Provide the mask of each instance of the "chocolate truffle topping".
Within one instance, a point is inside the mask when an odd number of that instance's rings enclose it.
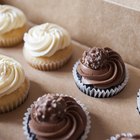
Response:
[[[116,52],[109,48],[91,48],[83,53],[83,57],[82,57],[78,66],[77,69],[78,74],[81,76],[81,80],[83,84],[89,85],[93,85],[93,86],[98,88],[103,89],[109,88],[120,84],[124,81],[126,75],[125,66],[123,61],[120,55]]]
[[[73,98],[66,96],[57,95],[51,94],[46,94],[38,99],[34,104],[32,108],[31,115],[31,119],[29,122],[29,126],[31,130],[31,132],[35,134],[37,140],[77,140],[81,137],[84,132],[86,126],[87,120],[85,113],[81,107]]]
[[[54,123],[60,121],[62,118],[63,120],[64,114],[64,109],[66,108],[66,104],[63,98],[58,96],[52,96],[48,94],[48,96],[43,96],[43,98],[40,98],[37,100],[38,101],[34,103],[34,110],[33,114],[35,119],[42,122],[50,122]]]
[[[84,52],[83,55],[82,60],[81,58],[81,63],[87,67],[95,70],[98,69],[102,68],[106,63],[106,62],[108,58],[108,51],[104,49],[100,48],[96,48],[92,49],[88,49],[90,50]]]

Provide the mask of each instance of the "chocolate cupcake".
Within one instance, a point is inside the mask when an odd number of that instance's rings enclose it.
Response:
[[[139,91],[137,95],[137,109],[140,115],[140,88]]]
[[[133,135],[130,133],[123,133],[119,135],[118,133],[116,136],[113,136],[109,139],[107,140],[140,140],[140,135]]]
[[[118,93],[124,88],[128,80],[128,73],[126,69],[125,65],[120,55],[116,52],[109,48],[98,48],[94,47],[84,52],[82,58],[77,62],[76,63],[73,68],[73,74],[75,82],[79,89],[84,93],[90,96],[95,97],[101,98],[110,97],[117,94]]]
[[[52,140],[84,140],[86,139],[90,129],[90,122],[91,124],[90,118],[86,109],[84,106],[71,97],[63,95],[55,94],[45,94],[45,95],[41,97],[31,105],[31,108],[29,108],[27,113],[25,113],[25,115],[23,123],[24,127],[23,127],[25,135],[26,135],[28,140],[47,140],[45,139]]]

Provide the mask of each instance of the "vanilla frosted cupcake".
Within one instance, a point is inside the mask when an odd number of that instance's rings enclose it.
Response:
[[[35,68],[41,70],[54,70],[59,68],[65,64],[68,61],[72,54],[72,50],[71,41],[70,37],[67,31],[61,27],[57,25],[49,23],[45,23],[45,24],[38,25],[31,28],[28,32],[29,33],[25,33],[24,38],[25,43],[24,44],[24,51],[23,49],[24,56],[28,63]]]
[[[26,98],[28,94],[29,86],[29,82],[27,78],[25,76],[24,71],[20,63],[13,59],[9,57],[2,55],[0,55],[0,113],[2,113],[7,112],[12,110],[21,104]]]
[[[124,63],[120,55],[116,52],[109,48],[98,48],[94,47],[84,52],[82,58],[74,65],[73,72],[74,79],[76,84],[79,88],[81,91],[90,96],[95,97],[101,98],[110,97],[117,94],[118,93],[124,88],[128,80],[128,73]]]
[[[28,108],[28,112],[26,113],[25,114],[23,122],[24,128],[23,126],[24,132],[24,133],[27,137],[28,140],[85,140],[90,130],[91,122],[89,114],[87,111],[85,106],[71,97],[67,96],[68,95],[52,94],[45,94],[45,95],[41,97],[31,105],[31,108]]]
[[[26,18],[23,12],[15,7],[8,5],[0,5],[0,47],[8,47],[16,45],[22,41],[23,40],[23,36],[27,29],[26,20]]]

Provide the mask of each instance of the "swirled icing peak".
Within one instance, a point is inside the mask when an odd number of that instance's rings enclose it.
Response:
[[[79,104],[72,98],[67,96],[51,94],[45,94],[45,95],[41,97],[36,101],[32,107],[31,118],[31,119],[29,122],[29,126],[32,132],[36,135],[36,139],[39,140],[47,140],[45,139],[52,140],[76,140],[80,138],[80,137],[84,132],[86,125],[87,121],[85,113]]]
[[[8,32],[14,29],[16,29],[22,27],[26,22],[26,18],[23,12],[17,8],[9,5],[0,5],[0,34],[3,34]]]
[[[67,31],[61,27],[57,25],[49,23],[44,23],[46,24],[43,24],[35,26],[28,31],[28,33],[25,33],[24,38],[25,43],[24,46],[25,48],[32,56],[37,57],[45,57],[43,56],[49,57],[53,55],[59,50],[64,49],[64,48],[69,46],[71,41],[70,37]]]
[[[95,47],[88,50],[83,53],[83,57],[80,60],[80,62],[77,68],[77,71],[81,78],[82,83],[88,85],[92,85],[95,87],[103,89],[105,88],[109,88],[120,84],[123,82],[126,75],[125,66],[123,61],[120,55],[116,52],[109,48],[97,48]]]
[[[21,65],[20,64],[20,63],[13,59],[9,57],[2,55],[0,55],[0,97],[5,96],[3,95],[7,95],[13,92],[21,86],[21,85],[24,81],[25,77],[24,72]]]

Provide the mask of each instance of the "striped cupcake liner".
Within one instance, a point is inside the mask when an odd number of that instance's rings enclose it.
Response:
[[[123,133],[119,134],[114,135],[116,136],[111,136],[110,139],[106,139],[109,140],[118,140],[119,137],[124,136],[128,138],[132,138],[132,134],[130,133]]]
[[[15,38],[4,39],[0,39],[0,48],[5,48],[14,47],[18,44],[22,42],[23,38],[23,35],[19,36]]]
[[[137,109],[140,115],[140,88],[137,94]]]
[[[42,60],[38,61],[36,57],[36,59],[29,59],[27,54],[26,56],[26,52],[24,48],[23,50],[23,54],[26,60],[33,68],[43,71],[51,71],[56,70],[60,68],[68,62],[72,55],[72,53],[67,55],[67,57],[62,59],[63,60],[59,60],[58,62],[58,60],[50,62],[40,61]]]
[[[106,98],[111,97],[117,94],[122,90],[123,90],[127,83],[129,78],[128,78],[129,76],[127,68],[126,70],[126,76],[124,81],[119,85],[115,87],[108,89],[100,89],[96,88],[86,85],[81,82],[81,78],[78,76],[77,69],[79,62],[78,60],[74,65],[72,72],[73,74],[74,80],[78,88],[84,93],[89,96],[97,98]]]

